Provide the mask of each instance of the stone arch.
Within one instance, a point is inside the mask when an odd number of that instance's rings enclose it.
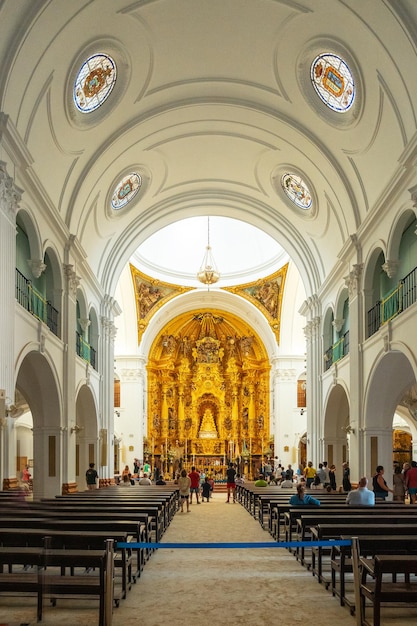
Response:
[[[50,304],[56,312],[56,332],[57,336],[61,336],[61,322],[62,322],[60,314],[62,310],[62,297],[63,289],[62,266],[57,252],[54,246],[49,245],[45,248],[44,261],[46,267],[44,271],[45,279],[45,298]]]
[[[99,451],[98,447],[99,435],[99,423],[97,407],[98,403],[91,388],[87,384],[82,384],[78,389],[76,394],[75,417],[75,423],[69,426],[77,429],[72,433],[76,440],[76,461],[75,474],[79,484],[79,488],[84,486],[84,475],[89,463],[94,462],[98,468],[99,464]]]
[[[369,371],[371,372],[364,394],[364,431],[368,436],[368,447],[366,451],[367,471],[370,473],[375,470],[377,463],[391,470],[392,462],[392,427],[393,417],[397,407],[406,393],[416,382],[416,368],[412,358],[403,351],[396,349],[379,354]]]
[[[30,252],[30,259],[37,260],[41,260],[43,257],[42,251],[41,236],[35,219],[31,212],[26,208],[21,208],[16,215],[16,224],[22,228],[28,237]]]
[[[416,221],[416,216],[414,210],[410,209],[407,209],[400,213],[392,224],[387,247],[387,259],[395,261],[399,259],[401,241],[404,231],[411,223]]]
[[[332,363],[332,348],[334,341],[334,331],[333,327],[334,315],[333,307],[328,306],[323,316],[322,327],[323,352],[324,362],[324,370],[328,370]]]
[[[324,439],[323,460],[327,461],[329,465],[333,464],[337,467],[336,474],[337,481],[341,482],[341,466],[344,461],[349,459],[349,435],[351,427],[350,416],[350,405],[348,391],[343,383],[340,382],[330,388],[324,404]]]
[[[62,477],[62,462],[64,429],[62,423],[62,411],[61,394],[56,373],[46,356],[37,350],[28,352],[23,358],[18,369],[16,381],[16,388],[23,397],[30,408],[33,420],[33,455],[35,471],[34,476],[34,498],[51,497],[61,491]]]
[[[366,337],[370,336],[376,331],[374,327],[379,328],[377,319],[373,325],[373,316],[371,312],[379,301],[380,297],[380,278],[382,271],[382,265],[385,261],[385,256],[384,247],[380,241],[380,245],[374,247],[365,263],[363,287],[364,285],[364,327],[366,330]],[[374,313],[378,316],[378,310]]]

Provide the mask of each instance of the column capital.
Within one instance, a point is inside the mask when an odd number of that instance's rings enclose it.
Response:
[[[339,318],[333,320],[332,324],[336,331],[337,332],[339,333],[341,330],[345,321],[345,319],[343,318]]]
[[[363,270],[363,264],[354,264],[352,269],[346,277],[344,277],[346,287],[348,288],[349,298],[353,298],[357,295],[359,287],[359,283]]]
[[[6,167],[6,163],[0,160],[0,209],[4,209],[5,213],[7,213],[15,219],[22,193],[22,191],[17,188],[12,178],[7,174]]]
[[[386,262],[381,266],[383,270],[387,275],[390,278],[394,277],[399,267],[399,261],[397,260],[386,260]]]
[[[42,259],[28,259],[27,262],[33,275],[35,279],[39,278],[44,271],[45,271],[47,267],[45,263],[44,263]]]
[[[74,266],[70,264],[64,264],[63,266],[64,272],[68,282],[68,289],[71,294],[75,296],[78,287],[80,283],[81,279],[76,273],[73,268]]]

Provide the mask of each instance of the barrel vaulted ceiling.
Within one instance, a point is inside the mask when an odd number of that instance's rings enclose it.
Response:
[[[408,87],[415,78],[417,5],[413,0],[135,0],[4,0],[0,2],[0,132],[8,138],[1,159],[13,156],[18,163],[17,178],[26,190],[23,201],[29,208],[34,197],[59,216],[63,233],[75,236],[95,275],[109,293],[113,293],[120,273],[140,243],[164,226],[191,216],[228,216],[255,226],[274,238],[293,259],[301,275],[307,295],[314,293],[340,262],[340,254],[355,233],[379,208],[394,180],[407,176],[415,158],[409,149],[416,130],[416,103]],[[315,57],[327,51],[343,57],[355,78],[356,97],[353,105],[345,114],[330,110],[319,98],[311,84],[310,67]],[[91,114],[77,111],[72,98],[75,76],[88,55],[102,52],[111,55],[117,66],[117,81],[105,103]],[[110,197],[120,178],[134,170],[142,175],[142,186],[137,198],[120,211],[110,210]],[[280,180],[287,171],[301,176],[311,192],[313,203],[308,211],[299,208],[284,195]]]

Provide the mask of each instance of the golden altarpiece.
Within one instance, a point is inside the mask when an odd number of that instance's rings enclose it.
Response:
[[[188,312],[170,321],[156,338],[150,351],[148,363],[148,436],[145,442],[145,455],[164,471],[174,471],[181,466],[188,467],[192,464],[221,474],[226,464],[232,460],[241,466],[241,471],[251,475],[260,464],[263,454],[272,454],[269,423],[269,377],[270,367],[265,348],[253,330],[240,318],[224,311],[210,309]]]

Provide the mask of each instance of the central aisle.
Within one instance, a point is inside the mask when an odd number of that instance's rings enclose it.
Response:
[[[311,623],[313,615],[316,622],[323,626],[345,625],[354,626],[356,621],[340,605],[285,549],[267,549],[164,549],[156,552],[147,564],[141,577],[117,610],[113,614],[113,626],[160,626],[165,623],[174,626],[215,626],[233,621],[248,626],[271,626],[280,622],[288,626]],[[272,542],[271,538],[240,504],[226,504],[224,493],[215,493],[212,501],[198,505],[192,504],[190,513],[177,513],[163,539],[166,542]]]

